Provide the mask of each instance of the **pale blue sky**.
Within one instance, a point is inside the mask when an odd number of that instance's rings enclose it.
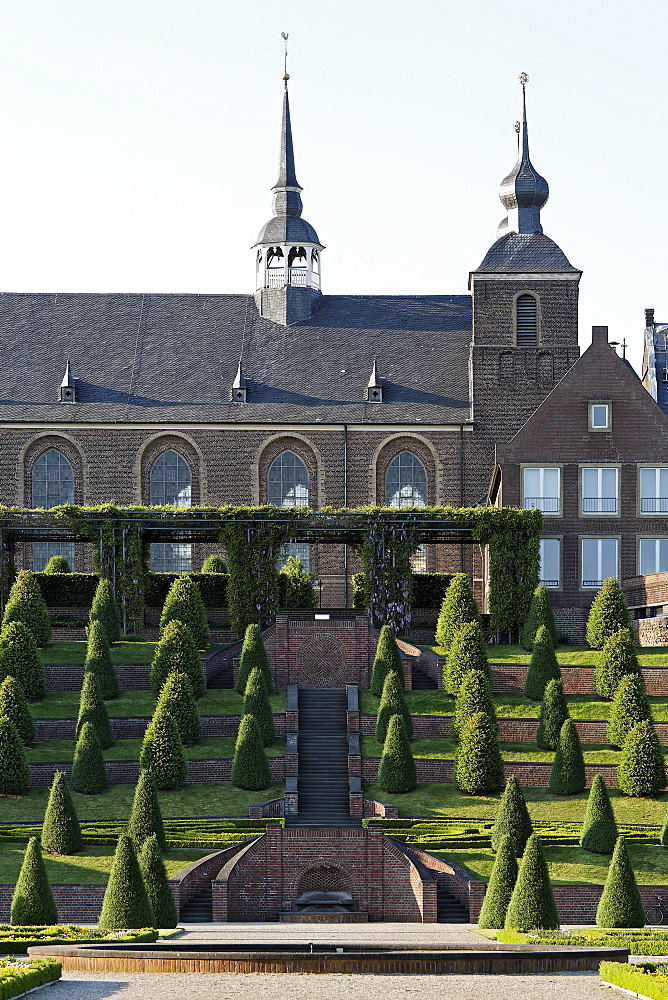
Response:
[[[270,214],[271,184],[275,181],[282,76],[282,29],[290,33],[291,98],[298,178],[303,186],[304,213],[328,249],[323,256],[323,290],[332,293],[465,293],[469,271],[481,261],[502,215],[497,186],[514,161],[513,123],[520,111],[519,72],[527,71],[532,161],[550,183],[551,198],[543,214],[544,229],[584,273],[581,288],[581,340],[586,345],[592,323],[610,325],[612,339],[628,338],[633,362],[639,361],[644,307],[655,306],[658,319],[668,320],[666,254],[668,131],[665,108],[668,91],[668,4],[663,0],[567,0],[522,4],[493,0],[413,0],[237,2],[226,0],[22,0],[0,0],[0,288],[7,291],[158,291],[247,292],[255,286],[251,243]]]

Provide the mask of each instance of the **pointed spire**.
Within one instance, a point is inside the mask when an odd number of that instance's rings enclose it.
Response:
[[[76,391],[75,380],[71,374],[70,362],[68,357],[66,365],[65,373],[60,386],[60,402],[72,403],[76,401]]]
[[[247,386],[246,380],[243,374],[242,365],[242,359],[240,358],[236,375],[232,384],[230,391],[230,402],[246,402]]]
[[[70,364],[69,358],[66,363],[66,367],[65,374],[61,383],[62,388],[74,386],[74,381],[71,375]]]
[[[523,72],[518,79],[522,87],[523,115],[519,138],[518,158],[513,170],[501,181],[500,198],[508,213],[507,218],[502,221],[497,232],[498,238],[509,232],[530,234],[543,232],[540,217],[540,211],[549,198],[549,188],[547,182],[535,169],[530,161],[527,117],[526,110],[526,85],[529,76]]]
[[[383,390],[382,385],[378,377],[377,368],[377,361],[374,357],[371,375],[368,383],[367,392],[367,400],[370,402],[382,402],[383,398]]]

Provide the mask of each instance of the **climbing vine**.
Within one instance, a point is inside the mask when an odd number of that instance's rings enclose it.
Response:
[[[411,611],[411,590],[412,574],[411,557],[416,547],[414,539],[415,531],[411,522],[389,522],[379,516],[371,520],[367,528],[362,546],[362,558],[364,567],[367,604],[373,625],[378,628],[384,624],[392,625],[398,635],[409,629],[412,618]]]

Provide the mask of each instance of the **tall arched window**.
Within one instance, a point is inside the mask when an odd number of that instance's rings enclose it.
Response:
[[[536,346],[538,341],[538,319],[537,300],[535,296],[527,293],[519,296],[516,301],[516,346]]]
[[[309,505],[309,476],[307,468],[301,458],[290,450],[283,452],[272,462],[268,472],[267,483],[268,503],[274,505],[282,507],[305,507]]]
[[[385,481],[386,499],[386,504],[396,508],[425,506],[427,502],[427,477],[425,468],[421,461],[409,451],[402,451],[392,461],[387,469]]]
[[[32,506],[49,509],[59,505],[74,503],[74,471],[68,459],[58,450],[51,448],[41,455],[34,464],[32,475]]]
[[[187,462],[176,451],[170,450],[160,455],[153,464],[150,474],[150,503],[154,505],[173,505],[177,507],[191,507],[192,475]],[[167,542],[167,543],[151,543],[151,571],[178,573],[192,571],[192,544]]]

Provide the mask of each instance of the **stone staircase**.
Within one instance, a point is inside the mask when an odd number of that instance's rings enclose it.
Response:
[[[211,923],[213,919],[212,890],[210,883],[180,909],[179,923]]]
[[[437,882],[437,921],[441,923],[469,923],[469,913],[463,905],[452,893],[448,891],[442,879],[439,878],[439,873],[432,870],[431,874]]]
[[[231,689],[233,686],[233,673],[232,662],[227,662],[218,673],[209,678],[207,685],[207,689]]]
[[[414,665],[412,667],[412,686],[413,690],[436,690],[437,686],[436,682],[418,667]]]

